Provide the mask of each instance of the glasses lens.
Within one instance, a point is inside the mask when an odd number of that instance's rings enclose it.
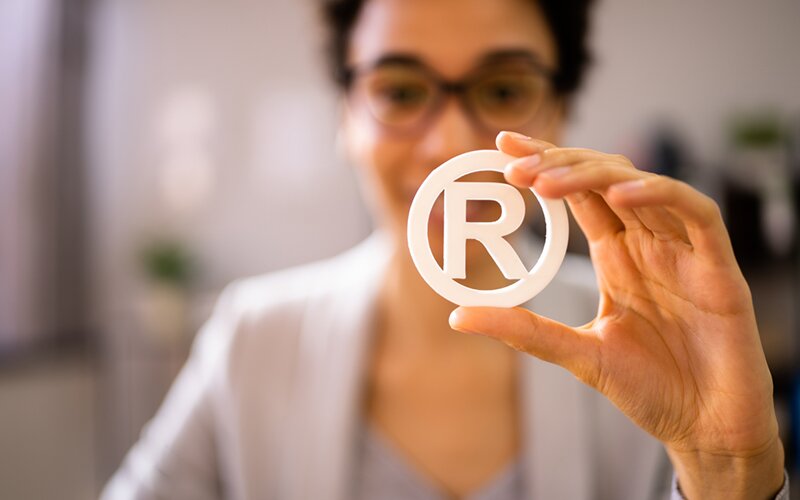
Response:
[[[430,80],[425,73],[415,68],[398,65],[378,67],[364,76],[362,86],[366,102],[372,115],[381,123],[387,126],[399,129],[405,129],[412,128],[421,122],[433,106],[436,87]]]
[[[531,70],[506,70],[486,75],[475,80],[468,90],[468,98],[478,119],[487,127],[498,130],[519,128],[524,126],[528,127],[540,120],[547,120],[544,115],[549,101],[549,89],[546,77]]]

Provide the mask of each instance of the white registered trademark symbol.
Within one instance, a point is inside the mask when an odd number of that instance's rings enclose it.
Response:
[[[515,158],[495,150],[479,150],[456,156],[432,171],[419,188],[411,205],[408,221],[407,236],[412,260],[423,279],[439,294],[453,303],[464,306],[513,307],[528,301],[546,287],[556,274],[565,256],[568,240],[568,219],[563,201],[543,198],[531,188],[542,209],[546,225],[546,237],[542,254],[532,269],[528,270],[505,237],[520,227],[525,217],[525,205],[521,194],[511,185],[499,182],[457,182],[462,177],[473,172],[488,171],[503,172],[504,167]],[[473,289],[454,280],[465,277],[465,247],[467,239],[475,239],[482,243],[505,277],[517,281],[500,289],[490,290]],[[441,268],[435,259],[428,239],[428,218],[438,196],[444,192],[444,262]],[[493,222],[467,222],[466,217],[466,204],[468,200],[493,200],[503,209],[500,218]]]

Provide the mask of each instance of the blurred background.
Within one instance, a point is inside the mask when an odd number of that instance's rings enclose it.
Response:
[[[0,499],[94,498],[156,408],[186,356],[192,338],[223,286],[231,280],[335,254],[363,238],[372,228],[350,168],[336,143],[338,102],[326,75],[314,0],[0,0]],[[796,496],[800,491],[800,145],[800,3],[796,0],[651,0],[602,0],[596,8],[593,35],[596,64],[574,110],[566,143],[629,155],[638,166],[682,178],[719,200],[740,261],[752,288],[765,350],[775,379],[776,403]]]

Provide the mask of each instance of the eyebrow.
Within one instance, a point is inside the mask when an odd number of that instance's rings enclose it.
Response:
[[[479,65],[485,65],[499,62],[503,62],[509,59],[524,59],[543,69],[547,68],[542,59],[538,54],[528,49],[514,48],[507,49],[500,49],[489,52],[480,58]]]
[[[484,66],[505,62],[509,60],[524,60],[549,73],[554,71],[542,62],[542,58],[532,50],[516,48],[493,50],[481,56],[475,66],[477,68]],[[423,67],[429,67],[423,60],[414,54],[398,52],[385,54],[367,65],[369,67],[377,67],[396,64],[403,65]]]
[[[411,54],[401,53],[389,53],[366,65],[370,67],[378,67],[380,66],[397,64],[415,66],[425,66],[422,60],[418,57]]]

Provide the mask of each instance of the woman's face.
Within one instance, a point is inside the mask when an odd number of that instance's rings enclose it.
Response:
[[[544,18],[534,1],[525,0],[368,0],[361,11],[350,40],[348,59],[351,68],[374,68],[377,62],[389,62],[388,79],[401,75],[424,73],[444,81],[470,81],[485,77],[490,93],[476,99],[508,98],[508,92],[497,92],[492,72],[515,71],[532,66],[555,69],[557,58],[555,43]],[[393,234],[398,242],[404,241],[409,206],[418,188],[430,171],[453,156],[476,149],[493,149],[496,130],[472,116],[452,93],[446,94],[436,112],[410,129],[399,132],[376,119],[375,108],[364,101],[365,88],[383,85],[374,81],[367,84],[353,84],[348,94],[343,130],[351,157],[362,171],[362,183],[378,224]],[[526,120],[524,125],[515,125],[515,131],[557,143],[561,126],[561,108],[548,93],[549,111],[546,120]],[[429,232],[434,253],[441,253],[441,205],[439,201],[431,216]],[[495,220],[496,203],[470,203],[468,215],[472,220]],[[422,98],[412,87],[390,95],[394,99],[403,99],[407,102]],[[404,120],[403,112],[389,117]]]

